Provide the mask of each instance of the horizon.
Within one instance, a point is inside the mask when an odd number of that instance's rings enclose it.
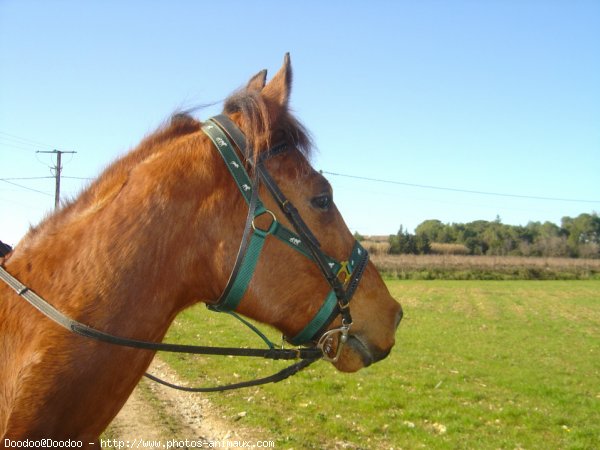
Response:
[[[481,221],[489,223],[497,222],[503,225],[513,227],[527,227],[533,224],[540,224],[551,223],[562,229],[562,221],[566,218],[576,218],[583,214],[588,214],[592,216],[598,217],[598,212],[593,211],[591,212],[583,212],[574,216],[563,216],[559,223],[548,221],[530,221],[525,224],[514,224],[506,223],[499,217],[493,220],[477,219],[467,222],[441,222],[442,224],[451,226],[456,225],[466,225],[475,222],[481,222]],[[366,239],[369,238],[386,238],[397,234],[404,225],[400,224],[396,232],[387,234],[377,234],[373,235],[360,233],[360,229],[354,232],[357,233]],[[418,224],[415,228],[411,229],[403,228],[403,231],[414,235],[417,227],[423,223],[430,220],[439,220],[431,217],[430,219],[426,219]]]

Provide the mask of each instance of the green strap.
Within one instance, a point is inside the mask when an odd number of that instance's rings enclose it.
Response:
[[[313,259],[312,255],[309,249],[303,242],[298,235],[294,233],[284,226],[278,223],[278,224],[273,233],[274,236],[284,243],[288,245],[301,253],[309,259]]]
[[[363,257],[366,251],[358,241],[355,241],[350,257],[347,262],[348,275],[351,275],[355,269],[358,263]]]
[[[298,235],[279,223],[277,225],[273,232],[273,236],[277,237],[281,241],[299,252],[311,260],[314,260],[311,251]],[[337,273],[341,267],[340,263],[332,258],[324,255],[333,273]]]
[[[209,137],[217,149],[240,191],[248,205],[252,195],[252,184],[243,164],[237,154],[234,148],[226,136],[220,128],[209,120],[207,124],[201,128]],[[262,208],[264,208],[259,199],[258,204]],[[259,210],[258,205],[256,210]]]
[[[334,311],[336,307],[337,303],[335,292],[331,290],[320,309],[311,321],[306,325],[304,329],[288,341],[294,345],[301,345],[310,342],[318,331],[323,327]]]
[[[218,311],[233,311],[238,307],[253,275],[267,235],[272,231],[273,225],[266,231],[255,229],[252,234],[239,271],[229,291],[219,304],[211,306],[211,309]],[[202,128],[211,140],[221,156],[247,204],[250,204],[253,186],[245,169],[233,146],[220,128],[209,120]],[[257,199],[254,215],[256,217],[267,211],[260,199]]]
[[[227,311],[227,315],[228,314],[232,316],[252,330],[256,334],[257,334],[270,349],[276,349],[275,344],[270,341],[264,333],[263,333],[255,326],[250,322],[239,315],[232,311]]]
[[[218,311],[233,311],[238,307],[251,279],[253,275],[261,252],[264,245],[265,239],[268,234],[260,230],[255,230],[251,237],[249,244],[240,269],[235,279],[231,288],[227,294],[219,304],[211,306],[211,309]]]

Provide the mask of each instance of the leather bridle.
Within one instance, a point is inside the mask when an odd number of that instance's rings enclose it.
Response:
[[[211,310],[233,314],[263,338],[268,345],[267,349],[216,347],[151,342],[112,335],[79,322],[67,316],[23,284],[0,265],[0,278],[39,311],[57,324],[80,336],[116,345],[148,350],[195,354],[246,356],[299,361],[271,376],[229,385],[210,387],[187,387],[174,385],[149,374],[148,378],[173,388],[194,392],[213,392],[252,386],[281,381],[296,373],[319,359],[336,362],[347,339],[352,323],[350,312],[350,302],[368,262],[368,252],[356,240],[348,261],[339,262],[322,251],[319,242],[302,219],[298,211],[282,192],[265,167],[264,162],[270,158],[282,154],[288,147],[282,144],[261,153],[256,160],[242,132],[226,115],[220,115],[208,120],[202,129],[211,139],[232,175],[249,208],[244,230],[234,266],[224,291],[217,301],[208,305]],[[240,303],[253,274],[265,240],[271,234],[311,260],[318,266],[331,288],[320,309],[305,327],[296,336],[286,337],[287,341],[300,348],[277,348],[252,325],[234,313]],[[294,228],[293,232],[280,223],[273,212],[265,208],[258,194],[260,181],[263,182],[283,213]],[[267,229],[261,229],[255,223],[255,219],[264,214],[270,215],[272,220]],[[238,151],[253,170],[252,181],[238,155]],[[342,318],[340,327],[326,330],[339,314]],[[237,149],[231,144],[230,139],[235,143]],[[337,336],[337,345],[333,347]]]
[[[252,276],[266,237],[272,235],[313,261],[318,267],[331,288],[320,309],[305,327],[296,336],[286,338],[291,344],[300,345],[317,342],[317,347],[323,351],[323,359],[336,362],[347,339],[352,322],[350,311],[350,301],[358,285],[368,261],[368,252],[356,240],[348,261],[340,262],[324,253],[319,242],[304,221],[296,208],[284,194],[263,164],[269,159],[283,154],[289,147],[285,144],[280,144],[256,155],[248,146],[245,136],[227,115],[219,115],[208,120],[202,129],[209,137],[221,155],[240,191],[249,206],[244,232],[234,267],[223,293],[217,302],[210,308],[221,311],[231,311],[237,308]],[[277,220],[275,213],[265,208],[258,195],[260,181],[262,181],[281,211],[292,225],[296,233],[287,228]],[[254,224],[254,219],[268,213],[271,217],[270,226],[266,229],[259,229]],[[254,181],[251,180],[231,142],[232,140],[246,162],[254,170]],[[332,330],[325,331],[338,314],[342,316],[341,327]],[[333,339],[338,334],[338,340],[335,352],[331,354]],[[339,277],[345,278],[343,283]]]

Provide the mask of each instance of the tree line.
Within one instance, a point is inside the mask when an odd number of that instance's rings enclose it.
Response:
[[[596,212],[591,214],[583,213],[576,217],[563,217],[560,226],[550,222],[530,222],[525,226],[519,226],[503,224],[498,216],[495,221],[479,220],[467,223],[459,223],[445,224],[438,220],[426,220],[417,226],[414,233],[410,233],[401,225],[398,233],[389,237],[390,253],[418,254],[439,253],[445,249],[455,249],[448,252],[476,255],[563,257],[600,258],[600,218]]]

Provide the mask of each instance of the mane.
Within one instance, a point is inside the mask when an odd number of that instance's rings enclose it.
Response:
[[[143,139],[137,147],[109,165],[103,172],[76,200],[77,203],[83,203],[96,197],[116,182],[120,183],[122,179],[127,177],[128,173],[136,166],[146,160],[161,148],[167,141],[176,139],[199,130],[202,124],[186,113],[177,113],[172,116],[168,122]],[[66,209],[71,205],[66,205]]]
[[[270,122],[269,106],[259,92],[243,89],[236,92],[226,99],[224,105],[224,112],[228,114],[240,113],[242,122],[241,129],[254,150],[260,151],[265,150],[282,141],[296,148],[309,160],[312,154],[312,140],[308,131],[286,108],[275,123]]]
[[[185,135],[198,131],[202,124],[185,113],[177,113],[171,116],[168,122],[157,129],[156,131],[144,138],[136,148],[109,165],[90,187],[87,192],[92,191],[101,184],[109,182],[113,178],[119,178],[130,171],[134,167],[145,160],[159,150],[161,146],[169,140],[173,140]]]
[[[192,112],[203,107],[199,107],[173,114],[167,122],[142,140],[138,146],[113,162],[85,189],[74,199],[66,202],[58,212],[50,214],[36,226],[31,228],[25,237],[31,238],[42,229],[50,227],[58,232],[64,220],[68,220],[71,215],[92,208],[96,205],[100,207],[117,193],[126,182],[130,171],[156,153],[168,142],[200,130],[203,123],[192,117]],[[308,131],[286,108],[279,116],[275,123],[270,122],[269,106],[260,92],[244,89],[240,89],[225,100],[223,112],[227,114],[239,114],[241,122],[241,129],[253,149],[259,149],[254,155],[269,148],[274,144],[284,142],[296,148],[310,161],[312,154],[312,140]]]
[[[24,238],[31,238],[44,228],[51,227],[58,230],[65,219],[71,215],[87,208],[96,203],[100,204],[123,186],[127,179],[131,170],[136,166],[146,160],[161,148],[163,144],[169,141],[200,130],[201,123],[185,113],[174,113],[169,120],[155,131],[143,139],[137,147],[113,162],[75,198],[64,203],[61,209],[55,213],[51,213],[36,226],[32,226]]]

